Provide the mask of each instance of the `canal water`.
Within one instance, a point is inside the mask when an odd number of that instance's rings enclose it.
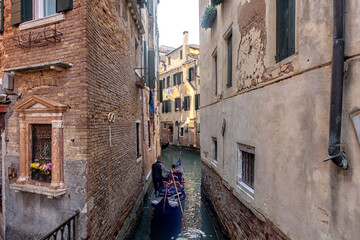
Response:
[[[150,204],[150,195],[146,200],[144,206],[144,213],[138,225],[134,236],[134,240],[167,240],[176,239],[180,240],[187,239],[186,236],[189,236],[189,232],[191,232],[200,237],[202,237],[197,239],[218,239],[209,217],[201,200],[201,161],[199,153],[171,147],[162,150],[162,162],[168,170],[174,162],[175,164],[180,158],[182,162],[182,166],[184,171],[186,199],[183,208],[188,227],[191,230],[186,234],[184,232],[182,217],[180,210],[168,216],[159,216],[154,212],[152,207]]]

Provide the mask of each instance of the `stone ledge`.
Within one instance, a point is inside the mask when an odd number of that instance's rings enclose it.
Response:
[[[51,24],[57,23],[66,19],[64,13],[56,13],[56,14],[46,17],[29,21],[21,23],[19,27],[20,29],[20,31],[30,29],[39,27]]]
[[[5,69],[2,71],[4,72],[23,73],[40,71],[49,70],[59,71],[63,71],[68,68],[73,66],[71,63],[59,61],[55,61],[57,62],[48,62],[39,64],[22,66],[13,68]]]
[[[53,190],[46,187],[41,186],[37,186],[28,184],[18,184],[14,183],[16,184],[10,184],[10,189],[15,190],[15,192],[26,192],[44,195],[48,197],[49,198],[57,198],[61,196],[66,194],[66,189],[61,189]]]

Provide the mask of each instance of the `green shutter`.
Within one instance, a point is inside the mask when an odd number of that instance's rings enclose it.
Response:
[[[162,113],[166,112],[165,111],[165,102],[162,102]]]
[[[148,54],[148,73],[149,85],[150,89],[154,89],[155,87],[155,53],[153,49],[149,49]]]
[[[232,85],[232,35],[230,35],[230,37],[228,39],[228,62],[227,71],[228,69],[227,74],[227,86],[229,89]]]
[[[11,3],[11,25],[15,25],[21,23],[21,13],[22,5],[21,0],[12,0]]]
[[[177,81],[176,80],[177,74],[173,74],[173,86],[176,86]]]
[[[177,73],[177,84],[180,85],[181,84],[182,76],[182,72],[178,72],[180,73]]]
[[[33,12],[32,5],[33,7],[32,1],[26,0],[22,0],[22,22],[29,21],[33,19]]]
[[[282,60],[295,53],[295,0],[291,0],[285,1],[277,0],[276,5],[276,63]]]
[[[196,94],[195,97],[195,110],[198,110],[199,108],[199,94]]]
[[[4,30],[4,16],[3,18],[4,12],[4,0],[0,0],[0,32],[1,34]]]
[[[188,96],[184,97],[184,110],[186,111],[188,107],[188,101],[187,97]]]
[[[63,12],[69,10],[71,10],[73,7],[73,1],[71,0],[57,0],[56,7],[56,12]]]

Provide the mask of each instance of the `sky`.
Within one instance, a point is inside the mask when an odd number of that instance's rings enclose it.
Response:
[[[163,45],[174,47],[178,47],[182,45],[183,41],[183,32],[188,30],[189,34],[189,44],[199,44],[199,0],[160,0],[158,7],[158,23],[160,35],[160,46]]]

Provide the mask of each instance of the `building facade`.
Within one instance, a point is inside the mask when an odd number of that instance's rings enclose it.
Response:
[[[128,236],[145,193],[150,183],[151,165],[160,153],[158,118],[156,102],[157,42],[158,35],[156,21],[157,1],[114,0],[110,1],[64,0],[25,0],[1,0],[0,69],[2,73],[3,95],[10,100],[0,106],[4,121],[2,129],[2,197],[1,230],[3,239],[39,239],[78,211],[76,234],[76,239],[122,239]]]
[[[360,7],[357,1],[344,1],[345,10],[339,1],[267,1],[263,0],[217,1],[215,6],[208,7],[210,1],[200,0],[200,17],[208,10],[203,20],[203,27],[200,32],[201,62],[201,128],[202,188],[205,196],[214,207],[231,239],[357,239],[360,233],[358,226],[360,211],[358,204],[360,181],[358,173],[360,169],[359,133],[357,120],[360,106],[359,93],[359,42],[360,26],[358,22]],[[329,122],[333,122],[332,110],[335,105],[341,105],[341,98],[343,102],[339,115],[335,115],[335,121],[342,129],[335,147],[342,150],[336,154],[331,154],[332,132],[335,128]],[[334,89],[344,93],[333,100],[333,83],[337,74],[343,74],[341,65],[345,68],[343,82]],[[332,158],[339,166],[330,161],[323,162]],[[345,58],[341,58],[341,51],[345,52]],[[344,36],[340,33],[344,25]]]
[[[175,49],[167,47],[162,47],[159,54],[161,58],[160,67],[161,70],[158,85],[162,87],[159,90],[159,99],[161,102],[161,131],[161,142],[176,145],[200,148],[200,90],[199,53],[199,45],[188,44],[188,32],[185,31],[183,37],[183,45]]]

